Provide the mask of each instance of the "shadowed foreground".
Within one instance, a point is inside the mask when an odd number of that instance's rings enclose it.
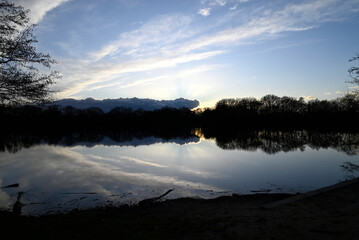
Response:
[[[306,197],[290,203],[278,206],[272,209],[264,209],[263,205],[293,196],[284,194],[235,195],[231,197],[222,197],[210,200],[196,199],[178,199],[138,206],[125,206],[118,208],[95,209],[80,211],[76,211],[66,214],[36,217],[29,217],[17,216],[11,213],[0,212],[2,234],[7,239],[31,238],[44,239],[358,239],[359,233],[359,182],[313,196]]]

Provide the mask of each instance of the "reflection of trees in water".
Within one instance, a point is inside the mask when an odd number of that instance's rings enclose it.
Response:
[[[357,133],[340,133],[336,132],[324,133],[315,133],[315,132],[309,134],[309,141],[308,146],[309,146],[314,149],[325,148],[333,148],[339,151],[347,153],[349,155],[358,155],[359,153],[359,134]]]
[[[11,153],[15,153],[19,151],[23,148],[28,148],[32,146],[40,144],[43,140],[41,136],[30,135],[26,135],[20,134],[22,135],[14,134],[9,134],[5,135],[1,135],[0,138],[0,151],[2,152],[7,151]]]
[[[292,151],[298,149],[304,151],[305,147],[304,143],[306,140],[306,138],[301,131],[284,132],[278,131],[279,132],[271,131],[263,131],[258,134],[259,140],[263,143],[261,148],[262,148],[264,152],[271,154],[273,154],[281,151],[286,152]]]
[[[263,131],[241,132],[226,134],[223,131],[216,139],[216,145],[224,149],[233,150],[238,149],[236,150],[254,151],[259,149],[268,154],[274,154],[280,152],[286,152],[298,150],[304,151],[306,146],[307,146],[313,149],[325,149],[332,148],[350,155],[355,155],[359,154],[359,133],[328,132],[316,132],[303,130],[295,131],[271,131],[261,130]]]
[[[199,141],[199,137],[191,132],[191,130],[169,131],[158,132],[150,131],[132,130],[134,131],[118,131],[100,132],[96,131],[90,132],[86,131],[82,132],[69,132],[61,133],[57,132],[39,133],[29,133],[7,134],[0,135],[0,152],[6,151],[14,154],[24,148],[29,148],[37,145],[44,144],[66,146],[74,146],[78,145],[90,147],[100,144],[106,145],[127,146],[147,145],[162,142],[175,142],[181,144]]]
[[[161,142],[169,142],[186,143],[198,141],[198,137],[209,139],[215,139],[217,146],[226,150],[236,150],[255,151],[259,149],[268,154],[274,154],[280,152],[286,152],[299,150],[304,151],[307,146],[313,149],[325,149],[332,148],[350,155],[355,155],[359,154],[359,133],[337,132],[322,132],[303,130],[288,131],[270,130],[232,130],[190,129],[172,129],[171,131],[163,130],[139,131],[141,130],[96,132],[98,131],[88,132],[46,133],[30,134],[9,134],[0,136],[0,151],[7,151],[11,153],[15,153],[23,148],[28,148],[35,145],[44,144],[68,146],[81,145],[91,147],[98,144],[128,146],[146,145]]]

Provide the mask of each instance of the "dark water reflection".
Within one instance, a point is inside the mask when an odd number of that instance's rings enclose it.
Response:
[[[236,136],[224,135],[215,136],[217,146],[227,150],[236,150],[255,151],[259,149],[268,154],[274,154],[280,152],[286,152],[299,150],[304,151],[306,146],[307,146],[313,149],[333,149],[351,155],[359,155],[359,133],[329,132],[318,132],[301,130],[301,131],[264,131],[242,132],[238,132]]]
[[[24,148],[29,148],[36,145],[43,144],[62,146],[80,146],[93,147],[97,145],[114,146],[135,146],[148,145],[160,143],[172,143],[181,144],[198,143],[201,138],[215,140],[217,146],[225,150],[234,150],[255,151],[260,150],[268,154],[275,154],[281,152],[287,152],[299,150],[303,152],[307,146],[313,149],[334,149],[349,155],[359,155],[359,133],[341,132],[322,132],[302,130],[290,131],[277,131],[271,130],[218,132],[214,133],[209,131],[207,132],[201,129],[193,129],[187,131],[162,134],[137,131],[125,132],[112,132],[107,134],[96,132],[81,132],[62,134],[57,133],[47,134],[9,134],[0,136],[0,151],[5,152],[15,153]]]
[[[75,146],[80,146],[93,147],[97,145],[114,146],[135,146],[148,145],[160,143],[169,143],[186,144],[199,142],[200,138],[191,132],[181,132],[177,134],[159,134],[137,131],[126,132],[125,130],[120,132],[113,132],[105,134],[100,132],[73,132],[62,134],[57,132],[51,133],[37,133],[39,134],[32,133],[28,134],[24,133],[18,134],[12,134],[2,135],[0,138],[0,151],[6,151],[11,153],[15,153],[19,151],[23,148],[29,148],[38,145],[43,144],[72,147]]]

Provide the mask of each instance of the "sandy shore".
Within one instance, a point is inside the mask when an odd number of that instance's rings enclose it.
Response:
[[[262,207],[280,200],[292,198],[294,195],[280,194],[235,195],[230,197],[221,197],[209,200],[195,199],[179,199],[153,203],[142,206],[126,206],[115,208],[95,209],[70,212],[72,213],[37,217],[29,217],[17,216],[11,213],[1,212],[0,219],[3,239],[29,239],[33,238],[40,239],[359,239],[359,181],[311,196],[307,196],[270,208]]]

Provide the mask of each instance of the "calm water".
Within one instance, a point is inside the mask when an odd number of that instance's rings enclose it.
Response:
[[[315,147],[305,144],[289,149],[278,149],[270,154],[262,147],[249,147],[251,151],[243,150],[232,142],[225,144],[226,149],[214,139],[194,138],[164,140],[156,137],[134,138],[128,141],[116,142],[107,137],[96,143],[77,142],[68,147],[62,144],[50,145],[44,143],[22,148],[15,152],[4,151],[0,153],[0,186],[6,186],[18,182],[19,188],[0,188],[0,208],[11,210],[21,191],[20,201],[23,205],[21,214],[43,214],[69,210],[76,208],[134,203],[144,199],[158,196],[170,189],[176,189],[165,197],[168,199],[182,197],[198,197],[209,198],[236,193],[244,194],[263,191],[272,193],[279,192],[294,193],[307,191],[330,185],[359,174],[356,170],[351,171],[342,167],[349,163],[359,164],[359,157],[352,145],[350,154],[331,147]]]

